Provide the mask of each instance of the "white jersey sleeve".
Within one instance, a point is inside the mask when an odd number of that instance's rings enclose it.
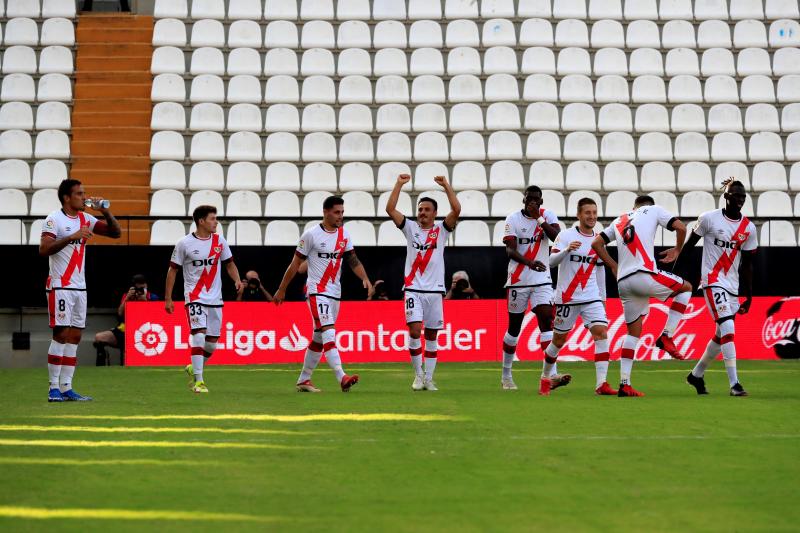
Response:
[[[313,248],[313,232],[309,230],[304,232],[301,236],[295,251],[295,253],[303,258],[307,258],[310,252]]]
[[[177,242],[173,250],[171,257],[171,263],[177,267],[181,267],[184,265],[185,257],[186,257],[184,244],[186,239],[182,239]]]
[[[676,215],[668,211],[660,206],[656,205],[657,206],[652,206],[657,216],[657,221],[659,225],[666,229],[670,229],[671,230],[668,226],[673,219],[677,219]]]
[[[220,261],[224,262],[232,259],[233,255],[229,245],[221,234],[219,238],[222,249],[220,256]]]
[[[751,221],[748,225],[749,234],[742,247],[742,251],[752,251],[757,249],[758,245],[756,227]]]
[[[619,221],[619,218],[615,218],[614,221],[601,232],[605,236],[607,244],[608,243],[616,241],[617,237],[615,228]]]

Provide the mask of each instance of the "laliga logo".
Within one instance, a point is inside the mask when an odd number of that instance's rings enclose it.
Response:
[[[160,324],[154,323],[146,322],[137,329],[134,336],[135,341],[134,345],[137,350],[145,356],[149,357],[162,354],[166,348],[167,340],[167,335],[163,328]]]
[[[287,336],[280,339],[279,345],[283,350],[294,352],[303,350],[307,348],[310,341],[301,334],[296,324],[293,325]]]

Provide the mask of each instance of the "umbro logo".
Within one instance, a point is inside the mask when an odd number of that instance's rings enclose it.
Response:
[[[192,253],[194,255],[198,255],[200,253],[199,250],[193,250]]]

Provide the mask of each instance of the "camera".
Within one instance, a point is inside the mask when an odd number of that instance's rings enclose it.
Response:
[[[248,280],[248,284],[249,288],[253,289],[257,289],[260,285],[260,280],[256,278],[252,278]]]
[[[469,282],[465,279],[459,279],[456,283],[456,284],[455,288],[460,291],[463,291],[469,288]]]
[[[144,287],[133,287],[134,293],[137,295],[144,295],[146,290]]]

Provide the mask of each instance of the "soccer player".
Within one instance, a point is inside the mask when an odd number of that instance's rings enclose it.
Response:
[[[89,199],[90,206],[103,214],[104,220],[99,220],[90,214],[85,213],[87,199],[81,182],[74,179],[65,179],[58,186],[58,194],[62,207],[48,215],[44,222],[40,240],[39,255],[49,257],[49,274],[46,284],[49,318],[49,325],[52,329],[52,339],[48,352],[49,391],[48,402],[77,401],[90,401],[91,397],[80,395],[72,389],[72,382],[77,362],[77,351],[82,332],[85,327],[87,302],[85,272],[85,245],[94,233],[118,239],[121,234],[120,225],[108,209],[101,207],[102,198],[94,197]]]
[[[503,356],[501,385],[504,390],[518,390],[511,373],[519,335],[525,313],[529,304],[538,321],[542,351],[545,352],[553,337],[553,288],[549,267],[549,242],[554,241],[561,230],[554,212],[543,207],[542,190],[537,186],[529,186],[524,192],[523,209],[507,215],[503,240],[509,260],[508,273],[506,284],[509,319],[509,325],[503,340]],[[545,354],[544,368],[550,368],[551,390],[568,384],[572,378],[570,374],[558,375],[555,359],[548,362]]]
[[[404,276],[404,291],[405,313],[409,334],[409,349],[415,377],[411,388],[415,391],[438,391],[434,378],[438,349],[438,332],[443,326],[443,297],[446,292],[444,276],[444,249],[448,238],[454,229],[460,213],[461,207],[454,191],[444,176],[435,176],[433,180],[445,190],[451,209],[443,221],[437,223],[438,203],[428,196],[418,199],[417,220],[409,220],[396,208],[401,188],[412,179],[409,174],[400,174],[387,202],[386,212],[408,240]],[[421,340],[423,326],[425,341],[423,373],[423,352]]]
[[[171,315],[174,310],[172,295],[178,269],[183,269],[184,287],[184,304],[191,334],[190,342],[191,363],[184,368],[190,379],[189,388],[195,393],[208,393],[208,388],[204,381],[204,363],[214,354],[221,331],[223,302],[220,263],[224,264],[226,272],[233,282],[237,291],[241,288],[242,281],[228,244],[222,236],[216,233],[218,223],[216,207],[202,204],[195,209],[192,216],[196,226],[195,232],[188,234],[177,243],[172,253],[165,284],[165,310]]]
[[[691,294],[691,285],[678,276],[659,270],[654,259],[654,242],[658,225],[677,234],[676,246],[660,253],[662,263],[673,263],[682,249],[686,234],[686,226],[674,215],[656,204],[652,197],[644,195],[636,198],[632,211],[621,215],[594,239],[592,246],[599,258],[610,266],[617,277],[619,294],[622,301],[627,330],[627,335],[624,340],[620,362],[620,374],[621,382],[618,397],[637,397],[645,395],[631,387],[631,374],[635,352],[641,334],[644,317],[649,313],[649,301],[651,297],[664,301],[673,298],[665,327],[655,344],[676,359],[685,359],[674,344],[672,337],[689,301]],[[606,249],[607,243],[618,241],[618,266],[616,269]]]
[[[708,309],[716,323],[716,330],[703,355],[687,377],[687,382],[696,388],[697,394],[707,394],[704,379],[704,372],[721,351],[729,381],[731,396],[748,396],[737,377],[734,319],[736,315],[748,313],[752,300],[752,260],[757,248],[756,226],[740,212],[746,199],[746,191],[742,183],[731,178],[723,184],[725,208],[706,212],[701,215],[684,249],[692,249],[699,240],[703,238],[703,249],[701,275],[701,285]],[[739,278],[741,274],[745,300],[740,306],[738,298],[740,287]]]
[[[373,288],[365,269],[356,255],[349,232],[343,227],[344,201],[341,197],[330,196],[323,202],[323,221],[303,233],[293,257],[273,298],[273,302],[278,306],[284,301],[287,288],[305,260],[308,273],[306,285],[307,300],[314,327],[312,338],[305,355],[304,366],[296,384],[296,391],[317,393],[322,391],[313,385],[311,377],[324,352],[329,365],[334,372],[343,393],[359,382],[359,375],[347,375],[343,369],[340,355],[337,348],[335,325],[339,311],[341,295],[341,267],[343,258],[362,282],[363,286],[371,297]]]
[[[586,197],[579,200],[577,206],[578,226],[560,232],[552,248],[549,263],[551,268],[558,266],[558,279],[555,296],[556,310],[553,341],[544,352],[547,356],[538,394],[549,395],[550,387],[548,360],[555,361],[578,317],[591,332],[595,347],[596,386],[595,391],[596,395],[615,395],[619,393],[606,382],[609,362],[609,349],[607,336],[608,322],[604,304],[606,297],[604,265],[592,247],[592,242],[597,234],[593,231],[597,221],[597,205],[593,199]]]

